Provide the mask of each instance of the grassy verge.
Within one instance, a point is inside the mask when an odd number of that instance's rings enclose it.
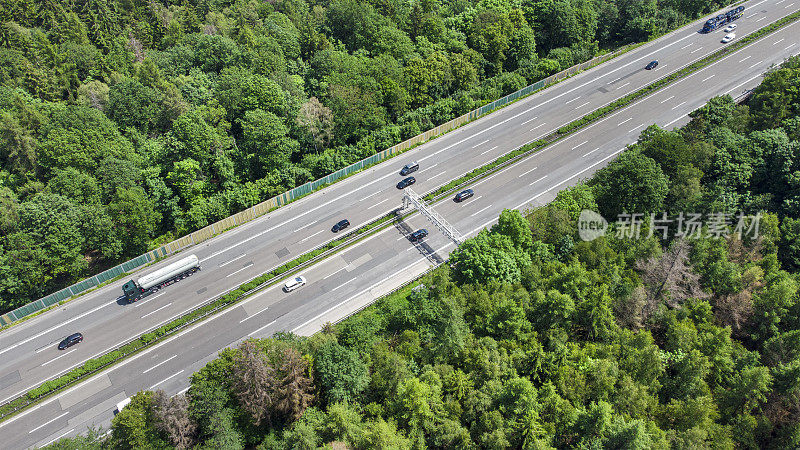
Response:
[[[788,24],[800,19],[800,12],[796,12],[760,29],[736,42],[719,50],[708,56],[615,101],[559,128],[558,130],[543,138],[526,144],[512,151],[501,156],[494,161],[478,168],[422,196],[427,201],[431,201],[456,189],[464,187],[468,183],[490,175],[515,160],[523,158],[550,145],[620,109],[652,93],[713,63],[744,46]]]
[[[397,216],[392,212],[335,240],[329,242],[247,282],[214,300],[168,323],[148,332],[112,351],[101,356],[89,360],[59,377],[45,382],[12,401],[0,406],[0,422],[26,408],[62,391],[81,380],[87,378],[108,367],[172,335],[189,326],[199,322],[224,309],[235,304],[266,287],[272,286],[303,268],[334,253],[338,253],[371,235],[373,231],[390,226]]]
[[[53,380],[47,381],[18,398],[0,407],[0,422],[27,407],[63,390],[80,380],[92,375],[190,325],[194,324],[268,286],[273,285],[291,274],[293,270],[313,260],[341,251],[372,233],[388,226],[397,217],[393,212],[343,236],[255,278],[222,296],[154,330],[149,332],[109,353],[87,361],[82,365]],[[471,181],[497,170],[510,161],[540,149],[562,138],[616,110],[628,105],[645,96],[716,61],[739,48],[800,18],[799,11],[751,34],[732,45],[724,48],[682,69],[564,126],[544,139],[529,143],[463,176],[444,185],[425,195],[426,200],[432,199]]]

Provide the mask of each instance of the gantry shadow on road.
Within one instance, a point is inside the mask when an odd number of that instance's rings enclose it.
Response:
[[[436,265],[440,265],[444,262],[443,258],[435,252],[435,250],[426,243],[425,239],[414,242],[410,239],[411,232],[416,231],[403,220],[399,219],[394,222],[394,226],[398,231],[400,236],[405,237],[409,244],[413,245],[421,255],[425,257],[427,260]]]

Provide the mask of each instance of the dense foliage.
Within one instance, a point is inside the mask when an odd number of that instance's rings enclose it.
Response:
[[[632,147],[586,183],[560,193],[550,205],[526,213],[504,210],[495,226],[463,244],[447,264],[423,279],[424,288],[385,298],[372,307],[308,339],[281,334],[270,339],[245,341],[238,349],[228,349],[192,377],[189,391],[170,400],[160,393],[142,392],[114,419],[108,443],[66,441],[63,448],[189,448],[209,448],[314,449],[326,445],[336,448],[796,448],[800,443],[800,221],[797,212],[796,161],[800,153],[800,99],[792,88],[800,79],[800,58],[795,58],[770,73],[746,106],[737,106],[730,97],[715,98],[692,115],[692,121],[681,130],[667,131],[651,126]],[[762,213],[758,234],[708,226],[698,237],[676,237],[678,229],[647,233],[657,222],[647,220],[637,240],[612,233],[588,242],[578,239],[576,222],[583,208],[611,216],[620,213]]]
[[[52,2],[0,0],[0,311],[11,309],[140,253],[158,243],[190,232],[302,183],[324,175],[596,54],[624,43],[640,41],[722,5],[720,1],[590,0],[507,1],[429,0],[416,1],[214,0],[151,1],[131,0]]]

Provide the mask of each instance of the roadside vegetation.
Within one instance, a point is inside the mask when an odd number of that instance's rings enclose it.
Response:
[[[7,311],[307,181],[319,177],[567,67],[622,44],[641,41],[722,6],[722,2],[640,1],[471,2],[466,0],[405,2],[313,1],[148,1],[69,2],[10,1],[0,3],[0,312]]]
[[[110,435],[104,442],[98,435],[55,443],[50,448],[377,448],[796,448],[800,443],[800,200],[797,182],[800,146],[800,95],[791,87],[800,82],[800,57],[772,70],[746,104],[738,107],[729,96],[716,98],[691,115],[693,120],[680,130],[645,129],[637,143],[585,183],[559,193],[550,205],[527,212],[503,211],[498,224],[462,245],[447,264],[422,279],[422,288],[390,297],[310,338],[281,334],[222,351],[220,357],[193,375],[187,393],[170,398],[159,392],[140,392],[113,421]],[[705,225],[696,236],[681,236],[676,223],[655,222],[662,214],[729,214],[729,227]],[[579,239],[577,223],[582,209],[597,211],[612,222],[610,232],[589,242]],[[617,217],[640,212],[645,219],[638,238],[629,237]],[[738,213],[761,216],[758,231],[736,229]]]

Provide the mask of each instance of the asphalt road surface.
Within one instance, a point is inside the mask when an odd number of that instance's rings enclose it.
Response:
[[[343,181],[190,250],[200,257],[203,271],[132,305],[119,302],[123,280],[0,334],[0,399],[7,399],[151,329],[334,237],[330,227],[341,218],[349,218],[353,228],[400,206],[402,193],[395,188],[401,166],[412,159],[421,163],[413,189],[420,194],[461,175],[720,48],[722,33],[697,34],[702,22],[696,22],[639,49],[474,122],[391,161]],[[189,375],[213,359],[221,348],[234,345],[246,337],[266,337],[279,330],[311,335],[326,321],[334,321],[364,306],[445,258],[455,246],[418,214],[302,272],[310,283],[289,294],[274,286],[208,320],[189,329],[1,424],[0,437],[8,449],[40,446],[59,438],[84,432],[88,425],[109,425],[115,403],[143,389],[162,389],[171,394],[186,390]],[[558,191],[588,177],[638,138],[639,133],[651,123],[670,128],[688,122],[687,113],[703,105],[710,97],[728,93],[735,96],[757,85],[765,69],[797,53],[800,25],[794,24],[745,48],[498,173],[474,184],[475,196],[460,204],[447,200],[433,207],[467,237],[494,222],[503,208],[528,208],[549,202]],[[800,8],[788,1],[747,2],[744,16],[736,22],[738,38]],[[62,353],[56,349],[57,341],[76,330],[84,333],[85,341]],[[431,233],[421,244],[410,243],[406,234],[423,227]],[[661,62],[656,70],[646,71],[642,68],[653,58]],[[136,276],[159,268],[154,265]]]

